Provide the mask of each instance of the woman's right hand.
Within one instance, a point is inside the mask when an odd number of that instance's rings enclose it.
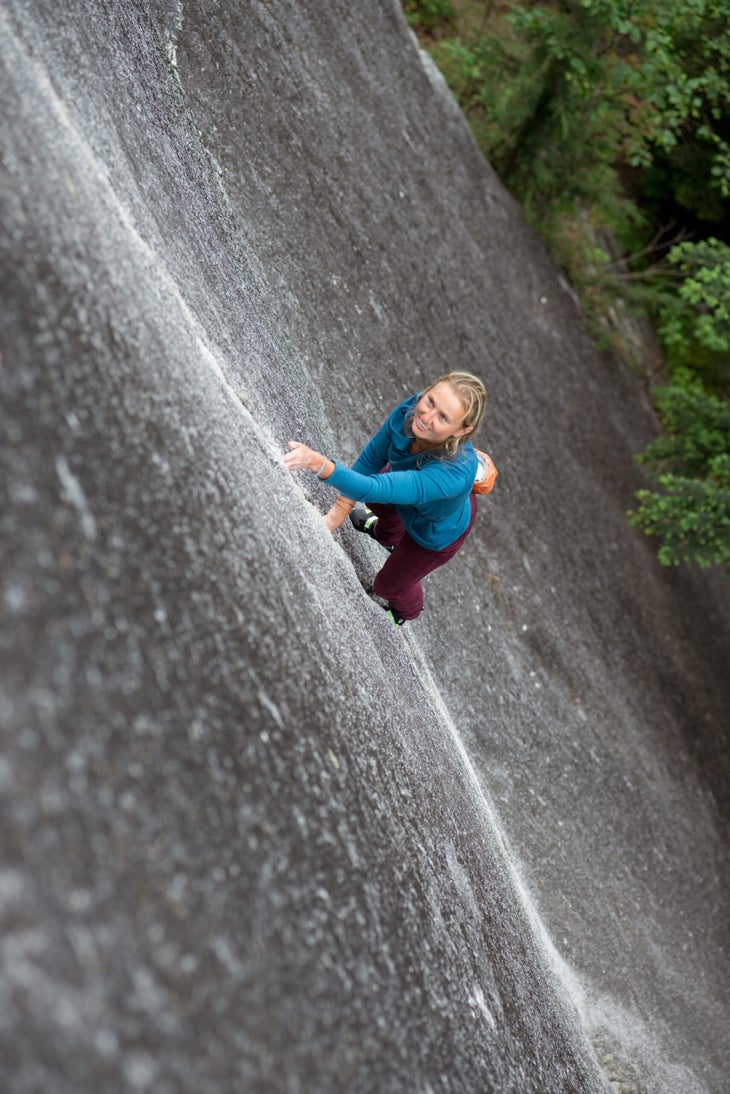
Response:
[[[289,441],[288,444],[289,451],[283,457],[283,463],[288,470],[292,472],[296,470],[309,469],[315,474],[325,458],[322,454],[316,452],[312,449],[300,442],[293,441]]]
[[[352,500],[339,495],[330,509],[323,517],[326,526],[331,533],[340,527],[354,507],[356,503]]]

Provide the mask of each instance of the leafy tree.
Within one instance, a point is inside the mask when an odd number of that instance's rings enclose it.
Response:
[[[686,241],[674,246],[669,253],[668,260],[683,276],[676,293],[659,310],[659,331],[672,371],[688,370],[701,376],[705,384],[722,391],[730,389],[730,247],[713,237],[697,243]]]
[[[664,432],[636,460],[646,467],[656,489],[643,489],[637,492],[638,510],[629,514],[630,522],[649,535],[659,538],[658,557],[662,565],[694,564],[701,568],[730,563],[730,407],[720,398],[705,391],[698,382],[686,386],[672,385],[657,390],[654,395]]]
[[[476,27],[465,22],[464,33],[437,43],[432,51],[471,121],[488,158],[537,223],[556,205],[564,207],[585,196],[594,204],[605,188],[610,198],[619,184],[615,168],[620,159],[633,168],[648,169],[660,154],[683,184],[678,196],[688,207],[715,217],[730,194],[730,148],[728,126],[730,112],[730,0],[623,0],[563,0],[551,3],[513,3],[499,7],[508,15],[489,17],[490,8],[484,3],[485,19]]]

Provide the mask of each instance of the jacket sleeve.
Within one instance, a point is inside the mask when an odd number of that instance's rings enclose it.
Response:
[[[433,460],[421,469],[380,474],[363,474],[335,463],[335,470],[326,481],[348,497],[360,501],[369,501],[384,504],[408,505],[417,507],[430,502],[463,495],[469,487],[469,474],[462,465]]]
[[[388,419],[365,446],[353,465],[352,470],[362,475],[377,475],[388,462],[388,456],[390,441],[390,420]]]

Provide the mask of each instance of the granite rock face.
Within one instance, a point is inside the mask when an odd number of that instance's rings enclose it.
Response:
[[[635,380],[595,350],[571,293],[475,146],[455,105],[409,33],[396,2],[234,3],[8,0],[0,17],[0,275],[1,647],[0,1079],[13,1092],[469,1091],[559,1094],[608,1090],[720,1094],[727,1072],[728,595],[724,578],[659,570],[650,545],[624,521],[639,479],[631,460],[656,428]],[[350,461],[393,404],[454,366],[483,374],[492,398],[484,440],[502,473],[464,552],[428,580],[426,612],[398,633],[360,587],[383,559],[348,528],[330,537],[318,516],[332,500],[325,484],[284,471],[280,454],[291,437]]]

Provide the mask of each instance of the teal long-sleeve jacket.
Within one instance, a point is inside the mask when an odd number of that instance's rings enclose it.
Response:
[[[417,393],[397,406],[360,454],[351,469],[335,462],[335,470],[325,481],[347,497],[358,501],[393,505],[399,513],[409,535],[421,546],[437,551],[442,550],[459,538],[467,528],[471,515],[470,496],[477,469],[477,455],[470,441],[462,443],[453,458],[427,452],[413,454],[408,450],[414,436],[406,423],[419,398]]]

